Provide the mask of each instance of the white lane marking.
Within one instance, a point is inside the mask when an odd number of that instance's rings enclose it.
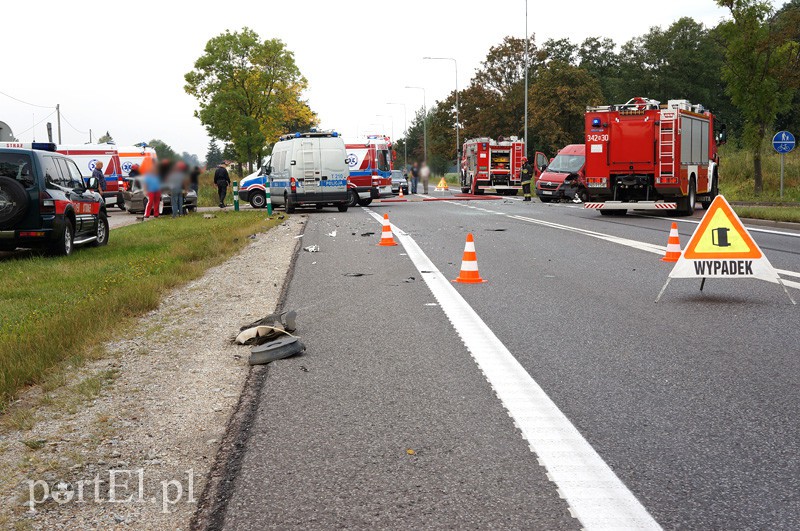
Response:
[[[578,233],[613,243],[623,245],[654,254],[662,255],[666,252],[666,247],[615,236],[579,228],[518,215],[500,214],[509,218],[541,225],[546,227]],[[788,270],[777,269],[776,271],[782,276],[790,276],[800,278],[800,273]],[[800,282],[796,282],[784,279],[783,282],[786,286],[800,290]],[[775,279],[768,282],[778,283]]]
[[[800,233],[793,233],[768,229],[765,229],[749,225],[745,225],[748,231],[753,232],[758,232],[777,235],[800,238]],[[675,218],[659,217],[637,214],[634,211],[631,215],[641,218],[657,219],[694,224],[695,225],[699,225],[700,221],[691,219],[681,218]]]
[[[572,513],[586,530],[603,529],[660,529],[660,526],[510,352],[426,255],[412,237],[392,223],[393,231],[481,370],[537,456],[540,464],[546,468],[549,479],[557,485],[559,493],[567,502]],[[380,223],[383,218],[366,207],[364,210]]]

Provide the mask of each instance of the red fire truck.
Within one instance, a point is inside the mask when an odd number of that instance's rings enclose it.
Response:
[[[586,147],[586,162],[585,173],[588,198],[584,208],[599,210],[602,215],[625,215],[628,209],[645,210],[675,210],[684,215],[692,214],[698,201],[707,209],[718,192],[718,177],[719,161],[714,130],[715,117],[701,105],[692,104],[686,100],[670,100],[665,106],[654,100],[638,97],[624,104],[588,108],[585,117]]]
[[[482,194],[484,190],[493,189],[499,195],[516,195],[521,186],[520,173],[524,151],[524,143],[517,138],[512,136],[507,140],[502,137],[496,141],[490,138],[480,138],[468,140],[463,144],[461,167],[461,187],[462,193]],[[537,178],[541,173],[541,169],[547,165],[547,159],[544,154],[537,152],[534,164]]]

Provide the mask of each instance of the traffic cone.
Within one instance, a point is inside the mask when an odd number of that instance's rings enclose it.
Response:
[[[461,269],[459,277],[451,282],[462,283],[467,283],[474,284],[487,282],[483,279],[482,279],[479,274],[474,242],[472,233],[468,233],[466,240],[465,249],[463,255]]]
[[[384,214],[382,233],[380,243],[377,245],[382,246],[398,246],[394,239],[388,216],[388,214]]]
[[[400,199],[404,198],[403,190],[402,186],[403,185],[399,186],[399,197]]]
[[[435,191],[448,191],[449,189],[448,185],[444,177],[443,176],[435,189]]]
[[[661,260],[664,262],[678,262],[681,255],[681,248],[678,230],[677,223],[673,222],[671,228],[668,240],[668,243],[665,256]]]

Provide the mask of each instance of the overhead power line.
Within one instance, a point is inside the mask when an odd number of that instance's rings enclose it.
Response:
[[[72,129],[81,134],[82,134],[86,135],[90,133],[87,131],[83,131],[78,129],[69,122],[62,111],[61,113],[61,117]]]
[[[57,113],[54,109],[51,113],[41,120],[29,128],[15,135],[21,136],[26,133],[32,130],[36,127],[55,114]]]
[[[54,106],[45,106],[33,104],[20,99],[10,95],[4,92],[0,91],[0,95],[1,94],[11,99],[24,104],[34,107],[43,108],[53,109],[56,107]]]

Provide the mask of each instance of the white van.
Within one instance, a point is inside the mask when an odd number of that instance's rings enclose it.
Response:
[[[273,204],[284,206],[287,213],[293,213],[296,207],[306,205],[315,205],[318,210],[327,205],[335,205],[341,213],[348,210],[348,185],[349,171],[346,159],[347,155],[344,142],[336,132],[318,132],[313,130],[306,133],[297,133],[283,136],[274,146],[269,164],[264,171],[265,176],[269,181],[271,195]]]

